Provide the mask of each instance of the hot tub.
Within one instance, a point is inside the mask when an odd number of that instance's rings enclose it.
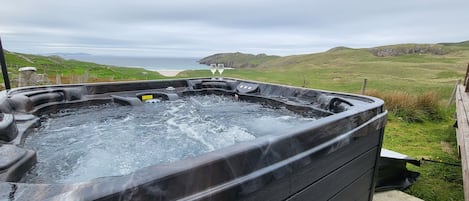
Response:
[[[0,126],[0,198],[12,200],[261,200],[372,200],[377,169],[387,112],[383,108],[383,101],[372,97],[316,90],[234,79],[215,80],[202,78],[190,79],[49,86],[22,88],[1,92],[0,107],[2,114]],[[43,165],[53,163],[51,167],[66,163],[43,156],[28,144],[29,136],[37,136],[41,145],[47,146],[36,133],[49,134],[49,130],[43,130],[44,122],[57,116],[66,116],[85,111],[101,115],[116,108],[125,107],[125,113],[137,112],[158,115],[168,119],[172,118],[163,115],[164,111],[153,112],[148,108],[162,108],[164,102],[185,111],[186,105],[179,106],[177,102],[188,100],[204,111],[206,107],[197,97],[223,97],[218,103],[220,107],[227,107],[226,102],[241,102],[242,106],[233,106],[229,112],[218,113],[218,118],[236,115],[236,107],[242,108],[246,107],[267,108],[268,112],[278,111],[289,113],[296,118],[285,127],[275,127],[291,117],[278,117],[282,122],[266,123],[250,120],[243,124],[256,124],[264,133],[258,130],[247,130],[235,124],[240,121],[228,120],[224,128],[237,128],[230,133],[238,134],[229,143],[222,146],[204,143],[197,154],[191,154],[147,164],[140,168],[119,174],[112,174],[65,182],[30,178],[42,174],[35,171]],[[123,146],[140,137],[140,129],[135,128],[122,137],[116,132],[114,136]],[[156,142],[172,134],[171,130],[162,134],[157,128],[147,138]],[[182,149],[187,143],[175,144],[163,141],[168,154]],[[89,164],[113,162],[117,153],[95,159]],[[174,127],[183,123],[191,129],[208,122],[191,121],[171,123]],[[81,142],[85,139],[67,136],[61,140],[67,149],[67,143]],[[215,129],[207,139],[215,138],[226,139],[215,134],[220,131]],[[189,136],[200,137],[204,132],[203,128]],[[60,135],[61,129],[56,129],[52,135]],[[126,123],[120,123],[124,126],[116,129],[128,127]],[[156,151],[156,156],[165,150]],[[199,115],[189,112],[188,116]],[[72,134],[80,137],[80,132]],[[64,149],[63,154],[71,153]],[[86,123],[82,118],[80,125]],[[252,116],[257,112],[246,114]],[[254,116],[254,120],[262,118]],[[62,115],[64,110],[69,112]]]

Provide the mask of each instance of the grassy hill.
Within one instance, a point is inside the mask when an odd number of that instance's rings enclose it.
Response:
[[[18,79],[18,69],[27,66],[37,67],[37,74],[46,74],[51,83],[55,83],[56,77],[57,74],[62,76],[62,83],[74,83],[83,81],[84,77],[88,77],[88,82],[120,81],[129,80],[161,79],[165,77],[155,72],[146,70],[142,68],[131,68],[111,66],[73,60],[67,60],[57,56],[43,56],[17,53],[4,50],[10,79],[14,88],[16,85],[15,79]]]
[[[256,60],[257,69],[237,69],[225,71],[225,76],[274,82],[278,83],[315,88],[348,92],[358,92],[364,79],[368,79],[369,83],[368,88],[383,91],[403,90],[412,93],[421,93],[429,91],[435,91],[444,99],[449,98],[453,86],[456,80],[464,78],[464,74],[469,60],[469,42],[452,43],[428,45],[422,44],[408,44],[359,49],[345,48],[334,48],[326,52],[320,53],[269,58],[260,63]],[[191,71],[183,74],[187,76],[209,76],[210,73],[203,71]],[[389,56],[377,56],[379,51],[397,52]],[[237,61],[237,59],[231,60],[229,55],[225,55],[224,59],[219,62]],[[247,59],[243,61],[248,63],[252,61]]]
[[[216,54],[203,58],[199,61],[199,63],[209,65],[209,64],[218,63],[222,63],[226,65],[224,66],[235,68],[252,68],[257,67],[261,64],[274,59],[279,58],[279,56],[271,56],[264,54],[252,55],[254,54],[245,54],[238,52],[234,53],[224,53]]]

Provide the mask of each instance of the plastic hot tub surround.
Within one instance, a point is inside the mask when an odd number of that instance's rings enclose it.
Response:
[[[383,108],[383,100],[370,97],[308,89],[243,80],[227,79],[220,81],[201,78],[153,81],[104,83],[21,88],[2,92],[0,99],[0,108],[2,115],[0,126],[0,198],[12,200],[219,200],[372,200],[377,169],[387,112]],[[35,151],[22,148],[23,139],[39,125],[38,115],[57,112],[61,109],[114,102],[125,105],[138,105],[143,104],[141,100],[150,97],[171,101],[180,97],[199,94],[211,94],[235,96],[241,100],[256,102],[276,107],[281,106],[302,114],[322,117],[309,125],[294,129],[281,131],[194,157],[170,163],[158,164],[140,169],[128,175],[98,178],[86,182],[70,184],[30,184],[17,182],[36,162]]]

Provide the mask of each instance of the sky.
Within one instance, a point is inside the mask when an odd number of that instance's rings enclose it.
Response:
[[[424,43],[457,42],[469,40],[469,0],[363,0],[357,1],[341,0],[159,0],[4,0],[0,5],[0,36],[4,48],[11,51],[36,54],[61,53],[84,53],[102,55],[160,57],[202,57],[217,53],[238,52],[257,54],[263,53],[280,56],[321,52],[339,46],[345,46],[353,48],[363,48],[402,43]]]

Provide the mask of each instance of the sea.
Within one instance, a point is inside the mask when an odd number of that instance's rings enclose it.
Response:
[[[66,59],[73,59],[83,61],[91,62],[106,65],[112,65],[126,67],[139,67],[144,68],[148,70],[189,70],[208,69],[208,65],[199,64],[198,62],[201,58],[181,58],[159,57],[141,57],[119,56],[108,56],[80,54],[75,55],[59,55]]]

